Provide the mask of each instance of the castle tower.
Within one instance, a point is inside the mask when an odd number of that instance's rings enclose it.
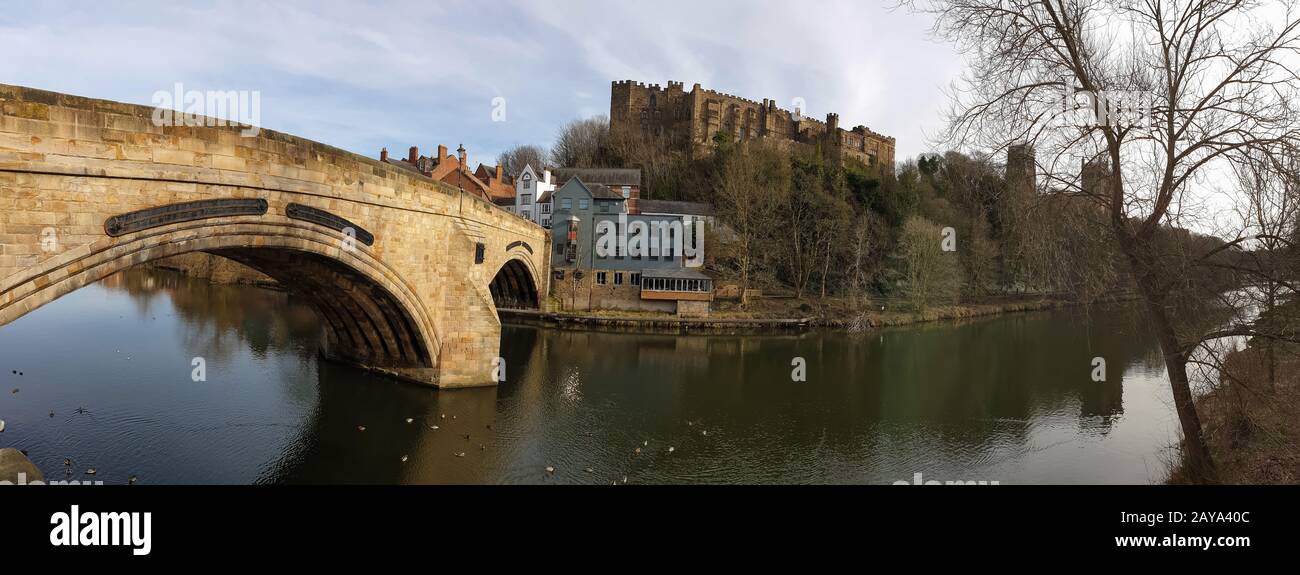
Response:
[[[1007,184],[1009,192],[1020,197],[1028,197],[1035,193],[1036,187],[1036,164],[1035,151],[1032,145],[1027,143],[1012,144],[1008,150],[1007,154],[1005,180]]]
[[[1081,187],[1084,193],[1091,196],[1105,197],[1108,193],[1108,189],[1112,175],[1107,157],[1099,156],[1091,160],[1084,160],[1081,167]]]

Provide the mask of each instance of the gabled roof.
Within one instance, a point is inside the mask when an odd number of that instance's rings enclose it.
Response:
[[[577,185],[589,193],[594,199],[603,200],[616,200],[620,201],[624,200],[621,193],[613,191],[605,185],[585,182],[581,177],[574,176],[562,186],[558,187],[555,191],[557,192],[571,185]],[[544,194],[546,199],[550,199],[550,194]],[[539,197],[539,202],[544,200]]]
[[[404,159],[395,159],[389,158],[382,160],[385,163],[412,172],[423,175],[419,168]]]
[[[559,183],[565,183],[569,178],[580,177],[584,182],[597,183],[611,186],[620,185],[630,185],[641,186],[641,171],[637,169],[595,168],[556,168],[552,172]]]
[[[624,199],[620,192],[615,192],[605,185],[601,184],[585,184],[595,199],[608,200],[617,200],[621,201]]]

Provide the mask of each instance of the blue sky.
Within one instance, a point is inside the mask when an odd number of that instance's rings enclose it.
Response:
[[[154,93],[182,83],[187,90],[258,90],[261,95],[261,125],[374,157],[383,145],[399,156],[412,144],[428,154],[439,144],[467,146],[471,162],[493,163],[498,152],[514,144],[548,145],[565,121],[608,112],[610,81],[626,79],[662,84],[675,80],[759,100],[771,97],[788,109],[793,98],[803,98],[812,116],[838,111],[843,126],[863,125],[897,138],[899,160],[931,149],[925,138],[938,130],[945,99],[941,91],[959,72],[960,62],[951,48],[930,39],[924,17],[888,9],[892,2],[852,1],[805,2],[742,1],[497,1],[424,0],[419,2],[326,1],[82,2],[0,0],[0,82],[149,105]],[[493,99],[505,98],[505,122],[492,122]]]

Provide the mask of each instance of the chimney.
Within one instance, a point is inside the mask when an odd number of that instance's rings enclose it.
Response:
[[[440,163],[446,158],[447,154],[447,147],[444,145],[438,145],[438,152],[437,161]]]
[[[552,173],[550,169],[544,169],[543,182],[549,185],[552,183]]]
[[[458,154],[458,160],[460,165],[462,169],[467,169],[467,164],[466,153],[463,144],[459,145],[457,150]]]
[[[380,161],[383,162],[387,162],[388,160],[388,152],[386,148],[387,147],[385,147],[381,149],[380,157]]]
[[[414,165],[417,161],[419,156],[418,147],[416,146],[411,146],[409,149],[408,158],[408,162]]]
[[[503,167],[498,163],[495,168],[495,178],[498,182],[503,180]]]

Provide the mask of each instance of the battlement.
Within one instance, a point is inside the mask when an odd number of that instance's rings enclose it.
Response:
[[[827,113],[824,120],[808,116],[808,110],[791,111],[778,106],[776,99],[764,98],[759,101],[726,92],[702,88],[699,83],[694,83],[688,98],[681,98],[686,91],[684,82],[669,80],[665,86],[625,80],[611,82],[611,130],[625,133],[664,134],[693,154],[696,150],[709,148],[718,133],[724,133],[740,141],[758,137],[803,142],[824,139],[843,149],[842,153],[888,166],[893,164],[895,139],[873,131],[861,124],[850,130],[840,128],[838,112]],[[685,114],[665,115],[651,112],[667,104],[681,109]]]

